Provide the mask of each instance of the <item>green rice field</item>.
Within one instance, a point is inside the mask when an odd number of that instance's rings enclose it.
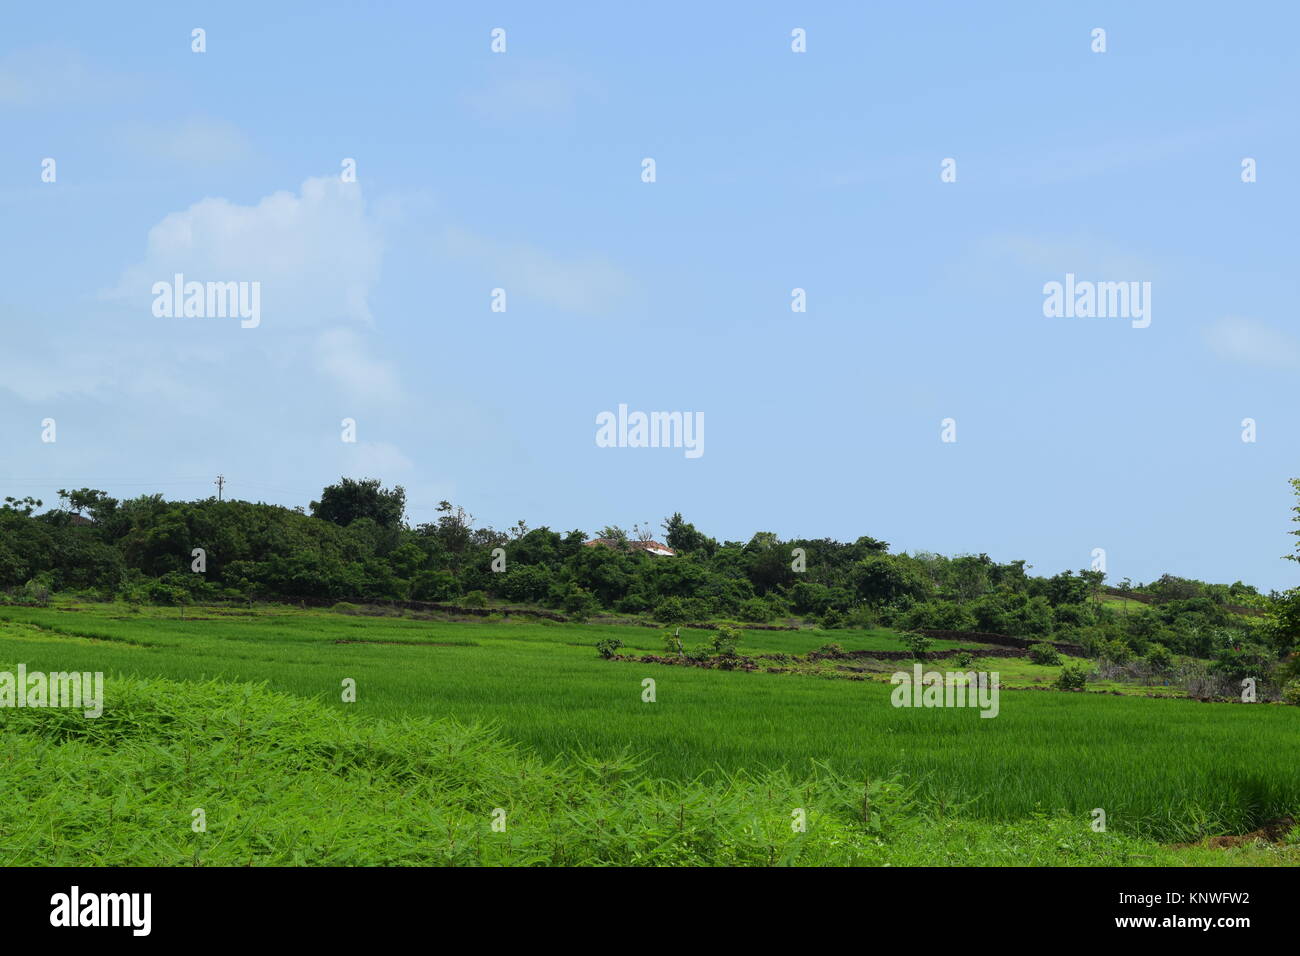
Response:
[[[982,719],[976,709],[892,707],[888,682],[721,670],[599,658],[594,648],[601,638],[620,638],[624,654],[662,653],[656,628],[511,619],[464,622],[285,608],[211,609],[139,608],[102,604],[70,604],[50,608],[0,607],[0,660],[46,671],[104,671],[110,685],[127,676],[189,682],[265,683],[268,690],[311,701],[357,724],[430,717],[485,724],[542,760],[634,755],[646,777],[685,784],[708,775],[778,772],[798,778],[824,768],[847,779],[899,779],[930,805],[975,824],[1018,825],[1039,817],[1076,822],[1085,834],[1094,808],[1104,808],[1109,831],[1166,843],[1244,832],[1300,809],[1300,710],[1278,705],[1238,705],[1105,694],[1005,689],[996,719]],[[744,633],[742,652],[804,654],[833,639],[846,650],[899,650],[899,641],[887,631],[753,631]],[[344,680],[355,680],[356,701],[342,701]],[[654,679],[654,702],[643,701],[644,680]]]

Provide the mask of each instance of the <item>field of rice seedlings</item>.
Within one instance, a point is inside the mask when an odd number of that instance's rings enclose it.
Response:
[[[998,824],[958,817],[896,779],[857,780],[820,765],[798,779],[782,771],[722,774],[689,780],[655,780],[640,773],[631,760],[588,757],[548,762],[481,727],[424,718],[372,722],[260,686],[126,678],[112,683],[103,719],[88,722],[65,710],[7,710],[0,713],[0,788],[0,865],[189,866],[306,865],[888,865],[966,864],[1085,865],[1255,865],[1287,862],[1284,851],[1249,846],[1230,849],[1172,848],[1118,832],[1092,833],[1062,815]]]
[[[599,658],[595,642],[612,635],[637,654],[661,652],[660,632],[650,628],[485,620],[467,623],[275,608],[244,611],[189,608],[183,622],[175,609],[130,609],[125,606],[84,604],[59,608],[0,608],[0,659],[47,671],[104,671],[110,690],[124,676],[190,681],[259,682],[358,724],[425,718],[486,723],[542,761],[577,755],[608,760],[635,753],[645,777],[685,784],[708,773],[786,774],[796,781],[821,771],[852,781],[897,778],[926,805],[966,822],[1017,826],[1039,814],[1076,823],[1085,835],[1094,808],[1105,809],[1109,832],[1169,842],[1247,831],[1300,809],[1299,713],[1294,708],[1031,690],[1005,690],[996,719],[982,719],[976,709],[895,709],[887,683],[715,670]],[[805,653],[826,642],[827,632],[747,631],[743,638],[747,651]],[[836,631],[833,639],[847,650],[899,649],[889,633]],[[356,702],[342,702],[344,680],[355,680]],[[654,680],[654,703],[642,700],[646,678]]]

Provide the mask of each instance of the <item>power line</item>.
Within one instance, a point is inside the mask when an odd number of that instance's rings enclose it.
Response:
[[[204,476],[176,477],[159,480],[155,479],[88,479],[80,477],[72,481],[89,481],[93,484],[166,484],[189,483],[209,480]],[[51,483],[66,484],[70,480],[51,476],[26,478],[0,477],[0,482],[19,483]]]

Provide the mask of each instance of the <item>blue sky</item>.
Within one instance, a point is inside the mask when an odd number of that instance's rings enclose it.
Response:
[[[5,280],[0,292],[0,493],[52,498],[59,486],[203,498],[221,472],[231,496],[301,505],[342,474],[405,485],[413,522],[431,520],[441,497],[463,505],[483,524],[585,528],[659,520],[676,510],[716,537],[874,535],[901,549],[1025,558],[1041,573],[1084,567],[1104,547],[1110,579],[1150,580],[1164,571],[1267,588],[1293,585],[1287,478],[1300,475],[1294,391],[1300,365],[1295,223],[1299,166],[1295,5],[1107,4],[490,4],[462,10],[412,4],[225,4],[13,7],[0,46],[0,236]],[[150,286],[180,271],[193,280],[260,282],[262,323],[154,317]],[[1072,271],[1081,279],[1152,283],[1150,327],[1115,318],[1045,318],[1042,287]],[[596,447],[596,415],[618,408],[703,412],[706,450]],[[1241,182],[1242,158],[1256,159],[1258,182]],[[507,290],[507,312],[490,311],[491,289]],[[793,28],[807,30],[807,53],[790,51]],[[957,442],[940,441],[942,419],[956,419]],[[807,312],[790,311],[793,288],[806,289]],[[191,52],[192,28],[206,30],[206,53]],[[506,53],[490,51],[492,29],[506,30]],[[339,181],[347,157],[357,160],[357,183]],[[940,164],[955,158],[957,182],[940,182]],[[351,417],[358,441],[340,441],[340,420]],[[656,182],[641,181],[642,158],[656,160]],[[1106,52],[1091,51],[1093,28],[1106,29]],[[56,159],[56,182],[40,181],[45,157]],[[43,419],[56,419],[57,441],[42,442]],[[1245,417],[1257,421],[1257,441],[1241,441]]]

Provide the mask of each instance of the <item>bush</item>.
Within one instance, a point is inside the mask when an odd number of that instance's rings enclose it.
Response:
[[[1151,644],[1146,657],[1147,664],[1153,673],[1167,673],[1173,666],[1173,657],[1170,651],[1163,644]]]
[[[1096,615],[1090,606],[1079,604],[1061,604],[1053,609],[1054,624],[1057,629],[1085,626],[1094,622]]]
[[[602,658],[607,659],[614,657],[618,650],[624,646],[623,642],[616,638],[604,638],[597,642],[596,647],[598,653]]]
[[[714,635],[712,641],[712,651],[719,656],[734,656],[742,636],[742,631],[738,628],[722,625]]]
[[[845,626],[853,628],[868,630],[877,627],[880,622],[880,614],[874,609],[865,605],[859,605],[848,612],[844,619]]]
[[[424,570],[417,573],[411,581],[411,599],[420,601],[439,602],[453,599],[460,593],[455,577],[448,571]]]
[[[974,667],[975,663],[975,656],[968,651],[962,651],[955,656],[954,661],[956,666],[964,670]]]
[[[913,632],[906,632],[900,636],[900,640],[912,653],[915,659],[919,660],[923,660],[926,652],[932,644],[932,639],[924,635]]]
[[[838,610],[832,609],[823,614],[818,623],[819,629],[836,629],[843,628],[846,622],[844,614]]]
[[[613,611],[622,614],[641,614],[653,610],[653,604],[643,594],[635,593],[619,599],[613,605]]]
[[[563,598],[562,608],[572,620],[580,622],[584,621],[599,610],[600,605],[594,594],[575,584],[570,584]]]
[[[680,628],[676,628],[672,630],[665,629],[662,634],[665,651],[667,654],[680,656],[684,655],[684,649],[680,637]]]
[[[485,592],[481,590],[472,590],[464,595],[461,602],[464,606],[474,608],[486,608],[488,605],[488,598]]]
[[[1281,691],[1281,699],[1288,704],[1300,706],[1300,679],[1288,681]]]
[[[669,624],[678,624],[687,622],[690,618],[686,607],[681,598],[669,597],[661,602],[654,610],[653,617],[656,621]]]
[[[1061,657],[1056,647],[1048,643],[1039,643],[1029,646],[1029,656],[1032,663],[1045,666],[1055,666],[1061,664]]]
[[[1248,677],[1259,677],[1269,672],[1273,666],[1266,656],[1253,649],[1227,649],[1219,652],[1216,657],[1208,666],[1209,673],[1235,681],[1239,681]]]
[[[926,629],[960,631],[973,631],[977,629],[976,617],[968,607],[954,602],[941,600],[917,604],[902,616],[902,626],[913,629]]]
[[[513,602],[538,603],[545,599],[553,579],[545,567],[533,565],[515,565],[502,576],[498,587],[502,596]]]
[[[1066,664],[1056,679],[1054,685],[1057,689],[1071,691],[1084,689],[1089,675],[1089,668],[1081,663],[1076,664]]]
[[[18,597],[19,603],[43,606],[47,606],[53,591],[53,577],[48,571],[34,577],[26,582],[19,592]]]
[[[799,614],[809,616],[818,616],[825,613],[831,606],[832,598],[829,588],[819,583],[802,581],[797,583],[790,589],[789,596],[794,610]]]
[[[1114,639],[1102,639],[1095,644],[1095,651],[1098,658],[1117,664],[1123,664],[1129,662],[1132,657],[1132,651],[1128,644],[1122,641]]]
[[[773,619],[775,615],[773,607],[764,599],[755,597],[741,603],[737,616],[743,621],[755,623],[765,623]]]
[[[711,646],[708,644],[702,644],[695,647],[687,649],[683,655],[689,660],[699,662],[708,660],[711,656]]]
[[[822,645],[816,649],[815,653],[821,655],[832,657],[837,657],[842,656],[844,652],[842,646],[838,643],[833,642]]]
[[[713,602],[708,599],[697,597],[683,599],[683,607],[689,621],[699,622],[708,620],[714,616],[715,610]]]

